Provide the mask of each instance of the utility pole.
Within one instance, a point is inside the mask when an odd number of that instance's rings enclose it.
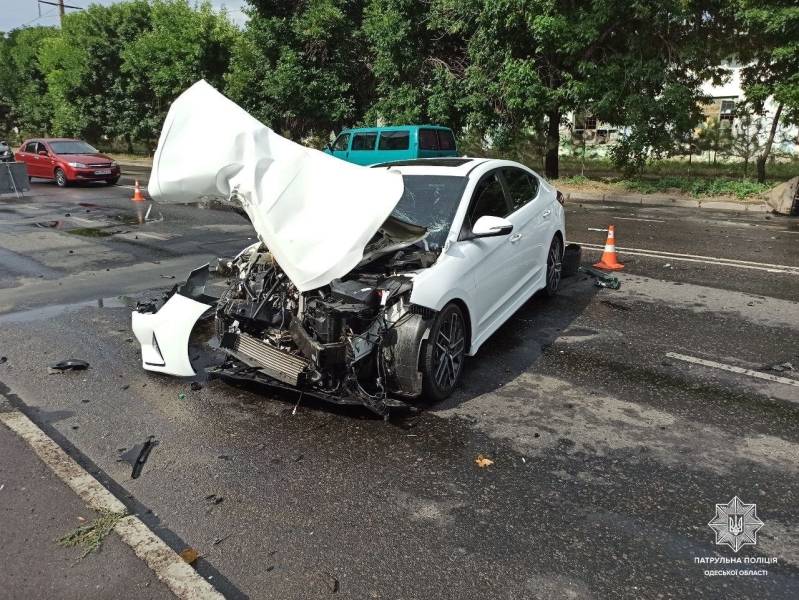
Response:
[[[58,9],[60,23],[61,21],[62,23],[65,12],[64,4],[63,0],[57,0],[58,4]]]

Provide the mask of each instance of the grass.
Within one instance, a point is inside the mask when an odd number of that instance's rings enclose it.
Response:
[[[92,552],[99,550],[105,537],[111,533],[119,521],[127,515],[127,511],[119,512],[115,512],[102,509],[91,509],[100,514],[96,519],[82,526],[60,538],[54,541],[61,547],[69,547],[84,546],[84,551],[75,562],[75,565]]]
[[[624,189],[644,194],[662,193],[677,189],[689,196],[699,198],[718,196],[732,196],[742,200],[751,197],[758,196],[775,185],[771,182],[760,184],[753,181],[736,181],[720,178],[709,179],[676,177],[663,177],[658,179],[634,179],[619,181],[616,185]]]

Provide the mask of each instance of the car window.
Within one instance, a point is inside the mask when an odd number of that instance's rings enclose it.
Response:
[[[509,214],[506,198],[500,181],[496,173],[481,181],[478,185],[474,196],[475,200],[470,213],[470,226],[473,226],[480,217],[485,216],[492,216],[504,218]]]
[[[533,199],[537,193],[538,183],[536,179],[533,185],[533,178],[526,172],[520,169],[514,168],[507,168],[503,170],[503,175],[507,184],[511,202],[512,210],[517,210]]]
[[[36,148],[37,142],[29,142],[25,147],[24,152],[36,154]]]
[[[409,150],[409,145],[410,131],[404,130],[406,131],[381,131],[378,146],[378,150]]]
[[[49,152],[46,147],[42,142],[39,142],[37,146],[37,153],[40,152],[46,152],[48,155],[49,153]]]
[[[332,151],[346,151],[348,148],[350,136],[349,132],[344,134],[340,134],[333,144]]]
[[[87,143],[82,141],[71,140],[69,141],[56,141],[50,142],[50,147],[55,154],[99,154],[98,150]]]
[[[354,135],[351,150],[353,151],[374,150],[376,143],[377,133],[360,133]]]
[[[419,129],[419,150],[439,150],[439,145],[436,130],[430,129]]]
[[[442,247],[445,243],[468,181],[467,177],[431,175],[403,175],[404,193],[392,213],[395,218],[405,222],[426,227],[429,231],[425,242],[429,248],[434,250]]]
[[[452,151],[456,150],[456,145],[453,133],[448,130],[438,130],[438,136],[439,146],[440,150],[445,151]]]

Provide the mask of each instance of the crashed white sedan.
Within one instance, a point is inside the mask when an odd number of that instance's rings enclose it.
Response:
[[[553,296],[558,289],[565,237],[564,212],[559,194],[531,170],[515,162],[474,158],[421,159],[362,168],[282,139],[202,81],[178,98],[170,111],[159,144],[149,190],[160,202],[184,202],[212,194],[241,206],[252,223],[260,241],[243,250],[232,262],[234,277],[216,306],[216,329],[228,359],[215,371],[218,375],[297,390],[334,402],[362,404],[385,417],[392,402],[422,395],[433,401],[450,396],[462,373],[465,355],[474,355],[484,341],[539,289]],[[198,270],[163,303],[145,305],[133,314],[133,329],[142,347],[143,368],[183,376],[193,376],[187,348],[189,333],[199,317],[214,308],[203,292],[203,274]],[[213,138],[222,155],[207,156],[207,166],[184,160],[186,147]]]

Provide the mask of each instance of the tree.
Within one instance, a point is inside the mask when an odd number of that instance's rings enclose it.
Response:
[[[448,24],[449,33],[466,32],[470,64],[466,70],[472,110],[470,125],[476,115],[490,126],[534,127],[545,120],[547,127],[546,175],[556,179],[562,115],[583,106],[599,119],[619,125],[632,125],[635,138],[625,145],[633,152],[641,152],[655,141],[665,108],[670,110],[672,97],[690,95],[695,105],[701,82],[708,77],[720,46],[718,35],[721,0],[694,2],[675,0],[620,3],[613,0],[576,1],[550,0],[433,0],[440,21]],[[648,103],[656,108],[658,119],[647,119],[641,109]],[[652,100],[668,95],[666,103],[658,107]]]
[[[84,10],[68,14],[62,20],[60,34],[47,40],[39,53],[40,66],[48,85],[47,98],[52,110],[52,129],[55,134],[73,136],[94,140],[104,137],[126,136],[130,145],[131,128],[138,121],[144,98],[131,93],[124,74],[122,54],[125,48],[150,28],[150,5],[144,0],[135,0],[106,7],[94,3]]]
[[[169,107],[173,100],[195,82],[203,78],[218,89],[223,88],[225,74],[229,68],[234,46],[240,34],[225,13],[215,14],[209,0],[193,7],[185,0],[153,0],[150,5],[149,29],[132,38],[119,53],[122,60],[120,87],[124,97],[135,101],[126,104],[124,130],[154,147]]]
[[[761,118],[756,118],[750,111],[740,110],[732,133],[727,151],[729,155],[743,160],[743,177],[748,179],[748,170],[750,161],[762,151],[762,146],[760,142],[763,129],[763,122]]]
[[[763,113],[770,99],[775,107],[772,122],[767,139],[757,160],[757,179],[760,184],[766,181],[766,165],[781,120],[799,125],[799,11],[794,0],[736,0],[733,6],[740,25],[739,46],[739,57],[746,66],[742,71],[742,87],[748,102],[752,103],[758,113]]]
[[[299,3],[291,3],[275,0],[249,0],[252,7],[244,34],[237,41],[233,49],[230,72],[225,77],[229,96],[260,120],[278,132],[295,139],[316,134],[324,136],[361,117],[372,97],[374,80],[367,66],[368,56],[363,40],[362,27],[364,0],[309,0]]]
[[[5,122],[5,127],[17,127],[21,130],[36,135],[49,134],[52,108],[47,97],[47,84],[40,68],[38,54],[45,41],[58,36],[59,30],[52,27],[24,27],[10,32],[4,37],[0,54],[0,126]]]
[[[722,124],[718,117],[713,117],[701,126],[696,138],[696,144],[700,152],[707,152],[708,158],[708,163],[716,164],[717,158],[720,155],[724,156],[730,149],[732,142],[732,135],[730,127]]]
[[[365,6],[363,28],[366,45],[373,56],[370,69],[375,81],[375,98],[365,116],[365,122],[374,123],[379,120],[391,124],[432,122],[449,126],[459,132],[464,123],[466,107],[462,101],[463,95],[462,83],[466,67],[466,40],[457,32],[448,32],[435,17],[430,3],[413,0],[369,0]]]

